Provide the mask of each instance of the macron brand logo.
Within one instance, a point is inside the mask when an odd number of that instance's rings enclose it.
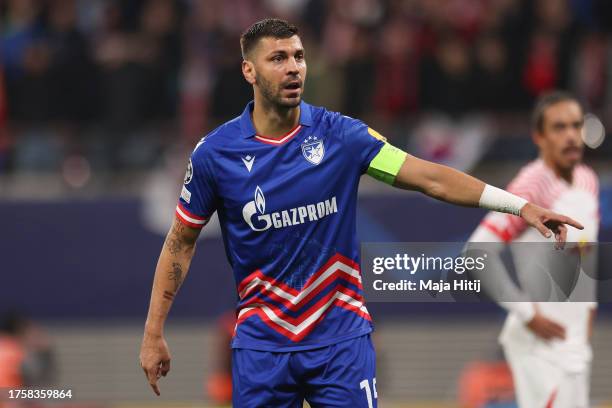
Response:
[[[261,188],[257,186],[255,192],[253,201],[248,202],[243,208],[242,213],[245,221],[253,231],[264,231],[273,228],[278,229],[302,224],[308,222],[316,221],[338,212],[336,197],[334,196],[329,199],[315,203],[279,211],[268,214],[265,212],[266,206],[266,202],[264,194]]]
[[[251,172],[252,167],[254,163],[255,157],[256,156],[252,156],[248,155],[246,156],[241,158],[248,171]]]

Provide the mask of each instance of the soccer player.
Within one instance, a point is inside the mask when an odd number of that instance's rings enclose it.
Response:
[[[220,221],[226,253],[235,275],[238,296],[237,319],[232,345],[233,407],[301,407],[305,398],[314,407],[377,407],[374,351],[370,337],[372,322],[362,296],[358,242],[355,234],[357,190],[361,174],[367,174],[400,188],[416,190],[450,203],[515,213],[545,235],[564,241],[568,224],[581,229],[580,224],[453,169],[415,158],[386,143],[384,138],[362,122],[301,101],[306,73],[305,53],[296,27],[282,20],[268,19],[253,24],[241,37],[242,75],[253,87],[254,99],[239,117],[224,124],[204,137],[193,150],[176,212],[176,218],[168,234],[157,265],[140,357],[142,367],[154,392],[159,395],[158,379],[170,370],[170,356],[163,332],[165,318],[189,268],[199,231],[216,210]]]
[[[513,374],[517,398],[521,407],[581,408],[589,406],[588,398],[591,355],[590,339],[596,302],[500,302],[509,312],[500,337],[500,341]],[[567,236],[568,241],[592,243],[597,240],[599,219],[598,202],[598,180],[596,174],[581,162],[583,150],[581,135],[583,123],[583,111],[577,100],[569,94],[558,91],[544,96],[537,102],[533,115],[533,139],[539,150],[539,158],[525,166],[509,185],[508,190],[540,206],[562,212],[581,220],[585,227],[582,231],[570,230]],[[545,238],[533,233],[523,219],[498,213],[489,213],[471,237],[472,242],[546,242]],[[528,285],[534,274],[517,267],[520,281]],[[538,247],[531,245],[530,254],[536,253]],[[584,274],[579,279],[587,278]]]

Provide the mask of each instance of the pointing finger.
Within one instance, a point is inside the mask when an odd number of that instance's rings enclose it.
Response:
[[[147,377],[149,383],[156,395],[160,396],[160,393],[159,388],[157,384],[158,376],[158,372],[159,368],[157,368],[153,369],[145,370]]]
[[[562,223],[565,224],[570,225],[580,230],[584,229],[583,225],[571,218],[566,216],[558,216],[558,220]]]
[[[159,389],[158,385],[155,383],[150,383],[151,386],[156,395],[159,396],[161,395]]]

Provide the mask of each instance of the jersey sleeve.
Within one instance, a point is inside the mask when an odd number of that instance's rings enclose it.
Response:
[[[341,116],[341,123],[345,146],[347,151],[358,165],[361,173],[365,173],[374,157],[377,155],[385,143],[386,139],[376,131],[370,128],[362,121],[345,116]]]
[[[511,242],[526,230],[528,225],[523,218],[509,214],[496,212],[489,212],[480,225],[496,235],[505,242]],[[538,179],[529,174],[521,173],[509,183],[506,189],[509,192],[525,199],[538,205],[546,207],[535,192],[540,191]]]
[[[199,145],[192,154],[189,160],[186,173],[179,200],[176,209],[176,215],[179,220],[186,225],[193,228],[201,228],[206,224],[217,208],[218,199],[215,179],[212,170],[212,160],[210,152],[206,151],[207,146]]]

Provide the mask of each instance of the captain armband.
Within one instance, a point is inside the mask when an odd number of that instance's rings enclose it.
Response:
[[[374,178],[387,184],[393,185],[397,175],[406,158],[407,153],[395,147],[388,143],[385,143],[378,153],[370,163],[367,173]]]

